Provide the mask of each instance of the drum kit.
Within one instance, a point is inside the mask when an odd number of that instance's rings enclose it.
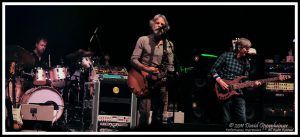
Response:
[[[47,104],[48,102],[52,102],[54,106],[53,121],[51,122],[58,122],[61,118],[64,123],[61,124],[67,124],[68,120],[71,116],[66,114],[68,110],[72,110],[75,105],[73,104],[77,104],[77,107],[83,104],[83,100],[85,95],[84,87],[84,82],[87,82],[89,79],[89,73],[93,66],[93,61],[91,57],[86,55],[81,54],[76,57],[78,61],[76,69],[79,69],[79,71],[75,71],[71,76],[68,66],[57,65],[48,69],[40,67],[34,67],[35,61],[34,57],[28,51],[23,48],[19,46],[8,46],[6,49],[6,64],[16,63],[16,73],[8,75],[8,80],[6,84],[6,97],[10,99],[13,102],[21,106],[24,104]],[[29,89],[25,92],[24,86],[26,82],[30,83]],[[30,73],[25,72],[26,68],[30,68]],[[29,80],[27,80],[29,76]]]

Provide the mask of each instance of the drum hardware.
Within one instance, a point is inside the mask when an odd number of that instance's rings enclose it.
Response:
[[[33,67],[35,63],[35,60],[31,53],[23,48],[17,45],[10,45],[5,48],[6,58],[6,62],[8,62],[11,68],[14,63],[13,74],[11,69],[10,72],[10,78],[8,82],[12,84],[8,84],[8,92],[7,96],[11,96],[14,103],[19,103],[19,97],[21,96],[22,92],[24,79],[22,79],[22,71],[24,67]],[[16,97],[14,96],[17,95]],[[16,99],[17,96],[17,101]]]
[[[26,75],[29,76],[34,77],[34,72],[32,71],[29,73],[28,73],[24,71],[21,72],[22,75]]]
[[[84,107],[85,103],[86,103],[86,99],[89,93],[85,91],[84,86],[84,82],[85,82],[89,79],[88,71],[84,71],[78,70],[70,77],[70,85],[69,85],[64,88],[65,90],[63,93],[63,97],[66,103],[65,104],[65,121],[69,128],[82,131],[85,130],[86,121],[84,121],[85,116],[87,107]]]

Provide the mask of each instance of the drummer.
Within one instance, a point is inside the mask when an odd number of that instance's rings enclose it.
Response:
[[[24,85],[25,91],[35,86],[40,86],[44,85],[49,84],[49,80],[48,82],[46,72],[49,68],[49,62],[48,64],[49,59],[47,57],[45,53],[47,47],[48,41],[48,39],[44,37],[37,37],[35,43],[34,48],[30,53],[31,56],[34,60],[32,65],[29,66],[31,67],[27,67],[23,69],[22,77],[28,81],[28,83]],[[39,68],[44,72],[41,72],[37,70]],[[44,74],[42,78],[40,74]],[[40,83],[36,83],[34,82],[42,82]],[[39,77],[36,77],[37,76]],[[35,81],[36,80],[38,81]]]
[[[32,54],[35,59],[35,67],[38,67],[47,68],[49,64],[48,64],[47,60],[48,62],[47,55],[46,57],[44,53],[45,53],[48,41],[46,38],[42,37],[38,37],[35,44],[35,49],[33,49]]]

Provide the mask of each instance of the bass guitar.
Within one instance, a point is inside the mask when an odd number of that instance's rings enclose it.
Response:
[[[256,81],[261,82],[259,83],[263,84],[267,82],[276,81],[281,80],[279,81],[285,80],[291,78],[291,76],[287,75],[280,75],[280,76],[272,78],[269,78],[252,81],[248,81],[240,83],[239,83],[241,80],[246,78],[246,76],[240,76],[233,80],[222,80],[229,85],[229,90],[224,90],[220,87],[218,83],[215,84],[215,86],[214,90],[217,96],[217,97],[220,101],[224,101],[228,99],[234,95],[239,95],[241,94],[235,91],[238,89],[240,89],[250,87],[254,87]]]

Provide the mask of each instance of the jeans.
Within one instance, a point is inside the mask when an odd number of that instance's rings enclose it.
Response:
[[[235,96],[231,98],[230,99],[223,103],[222,109],[223,113],[223,122],[225,123],[234,122],[241,123],[245,123],[246,121],[246,103],[244,98],[242,97],[244,96]]]
[[[166,87],[159,87],[161,88],[157,88],[151,91],[149,95],[145,97],[140,97],[139,100],[139,112],[140,116],[138,126],[143,127],[143,126],[147,126],[149,122],[150,110],[152,110],[152,113],[151,124],[155,125],[156,124],[161,124],[162,122],[164,107],[164,100],[166,96]]]

